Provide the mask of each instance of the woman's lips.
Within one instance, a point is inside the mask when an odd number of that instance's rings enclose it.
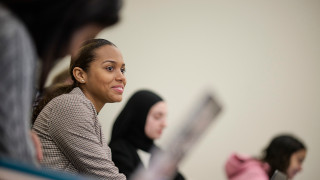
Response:
[[[123,86],[115,86],[111,88],[120,93],[123,93],[124,89]]]

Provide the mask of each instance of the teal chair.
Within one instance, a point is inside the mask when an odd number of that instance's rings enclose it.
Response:
[[[78,175],[68,173],[50,169],[41,167],[35,167],[35,166],[22,163],[15,160],[7,159],[0,159],[0,179],[3,180],[95,180],[94,178]]]

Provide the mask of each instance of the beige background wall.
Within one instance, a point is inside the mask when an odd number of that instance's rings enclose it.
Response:
[[[177,130],[183,125],[183,121],[194,104],[207,87],[222,101],[224,109],[217,122],[209,128],[181,164],[180,169],[189,180],[225,179],[223,168],[224,163],[229,154],[235,151],[251,155],[258,155],[273,136],[279,133],[286,132],[293,133],[303,139],[309,149],[303,172],[296,176],[297,180],[314,180],[320,177],[319,165],[320,155],[319,129],[320,123],[320,0],[287,0],[275,1],[249,0],[241,1],[233,0],[229,1],[219,0],[130,0],[125,2],[122,12],[122,21],[114,27],[105,30],[98,36],[111,40],[120,48],[126,61],[128,82],[122,103],[106,105],[99,115],[105,134],[109,140],[113,120],[133,92],[141,88],[148,88],[154,90],[160,94],[167,100],[169,107],[168,127],[162,138],[158,143],[164,147]],[[65,60],[56,69],[53,74],[68,64]]]

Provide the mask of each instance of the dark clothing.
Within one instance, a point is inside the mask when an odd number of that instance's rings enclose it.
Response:
[[[109,147],[111,148],[112,152],[112,160],[119,169],[119,172],[125,174],[128,179],[135,170],[140,165],[141,161],[138,154],[137,153],[137,149],[131,144],[125,140],[121,139],[109,143]]]
[[[119,172],[124,174],[129,178],[136,169],[141,165],[142,165],[142,162],[137,152],[138,149],[134,147],[131,143],[125,140],[121,139],[120,139],[110,143],[109,146],[112,150],[112,159],[113,161],[119,169]],[[175,176],[174,180],[184,180],[185,178],[178,172]],[[152,160],[152,156],[151,154],[151,158]]]

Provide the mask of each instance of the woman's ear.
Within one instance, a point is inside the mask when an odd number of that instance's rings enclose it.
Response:
[[[85,71],[83,71],[83,69],[79,67],[75,67],[73,70],[73,75],[78,83],[82,83],[80,84],[86,83],[86,81],[87,75]]]

